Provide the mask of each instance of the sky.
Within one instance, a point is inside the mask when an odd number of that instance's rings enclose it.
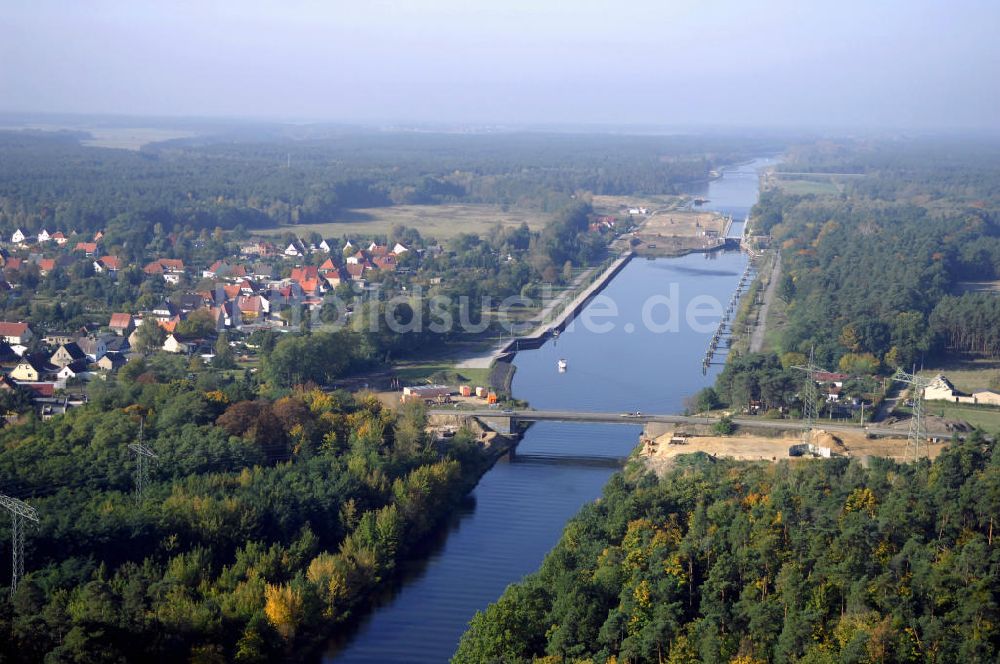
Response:
[[[1000,123],[1000,0],[496,0],[491,3],[455,0],[197,1],[0,0],[4,34],[0,42],[0,111],[251,118],[295,121],[696,126],[931,128],[998,130]]]

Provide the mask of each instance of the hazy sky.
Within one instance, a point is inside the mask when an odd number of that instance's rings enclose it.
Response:
[[[210,116],[359,121],[708,124],[998,128],[1000,93],[1000,0],[577,0],[409,1],[161,1],[0,0],[0,110]]]

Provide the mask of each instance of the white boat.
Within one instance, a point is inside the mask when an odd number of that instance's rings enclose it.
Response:
[[[560,372],[562,372],[566,371],[567,367],[567,361],[564,359],[559,359],[557,365]]]

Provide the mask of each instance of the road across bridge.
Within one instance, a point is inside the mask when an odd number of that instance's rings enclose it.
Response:
[[[650,423],[701,425],[711,425],[718,422],[719,418],[714,417],[661,414],[644,414],[572,411],[561,410],[505,409],[486,409],[468,410],[435,408],[428,411],[432,415],[453,416],[460,415],[492,420],[507,418],[513,421],[533,422],[548,421],[634,425],[642,425]],[[804,427],[802,420],[776,420],[752,418],[732,418],[734,425],[784,431],[801,431]],[[877,435],[898,437],[905,436],[906,432],[895,429],[879,427],[816,422],[815,428],[833,432],[863,432]],[[932,433],[936,438],[950,439],[954,435],[949,433]]]

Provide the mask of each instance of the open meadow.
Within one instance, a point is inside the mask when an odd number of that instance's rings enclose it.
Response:
[[[497,206],[464,204],[449,204],[445,205],[405,205],[351,210],[338,219],[329,222],[288,226],[283,225],[255,231],[259,235],[280,235],[287,232],[302,234],[316,232],[324,237],[389,235],[394,227],[399,225],[415,228],[424,236],[444,240],[462,233],[486,235],[498,224],[507,227],[516,227],[525,222],[533,230],[540,230],[549,218],[546,214],[517,209],[505,210]]]

